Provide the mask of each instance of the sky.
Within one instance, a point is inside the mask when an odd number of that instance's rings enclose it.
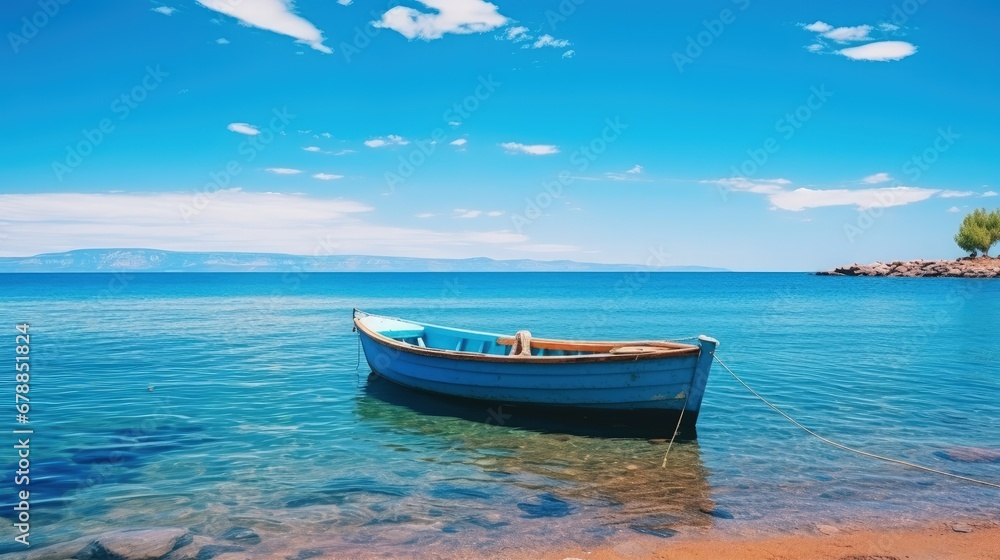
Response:
[[[722,267],[750,271],[817,270],[855,262],[963,256],[952,239],[965,212],[998,206],[1000,159],[1000,45],[994,40],[1000,6],[992,2],[888,0],[815,3],[753,0],[658,2],[423,0],[179,0],[94,3],[67,0],[12,0],[0,7],[6,42],[0,48],[0,104],[5,132],[0,141],[0,257],[105,247],[139,247],[184,251],[233,251],[458,258],[479,257]]]

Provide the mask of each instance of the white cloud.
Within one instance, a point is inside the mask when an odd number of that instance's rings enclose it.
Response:
[[[165,6],[159,6],[150,10],[158,13],[169,16],[177,10],[171,7]]]
[[[220,38],[216,40],[216,43],[222,45],[230,44],[230,42],[228,39],[224,38]]]
[[[804,25],[804,29],[810,31],[819,33],[823,33],[832,30],[833,26],[821,21],[817,21],[811,24]]]
[[[523,244],[507,247],[507,249],[526,252],[549,253],[580,252],[582,248],[574,245],[554,244]]]
[[[879,61],[889,61],[898,60],[914,54],[917,50],[916,46],[908,42],[902,41],[882,41],[844,49],[835,52],[854,60]]]
[[[340,156],[357,152],[354,150],[348,149],[344,149],[332,154],[335,156]]]
[[[901,41],[877,41],[854,47],[831,51],[854,60],[881,61],[899,60],[916,53],[917,49],[912,43]],[[803,26],[804,29],[818,34],[818,42],[805,48],[811,52],[816,53],[822,53],[826,46],[825,38],[840,44],[861,41],[871,41],[875,39],[870,34],[877,28],[870,25],[864,25],[841,27],[835,28],[824,22],[819,21]],[[899,34],[900,26],[888,23],[881,23],[876,26],[884,37]]]
[[[417,214],[415,217],[419,218],[424,219],[430,218],[435,216],[435,214],[431,213],[420,213],[422,214]]]
[[[839,27],[835,28],[829,24],[821,21],[817,21],[811,24],[803,25],[803,28],[808,31],[814,32],[825,38],[841,43],[845,42],[865,40],[870,39],[869,34],[874,28],[869,25],[862,25],[850,27]]]
[[[904,205],[925,200],[942,191],[938,190],[903,186],[891,187],[877,187],[862,189],[815,189],[801,188],[789,190],[790,181],[786,179],[751,179],[743,177],[699,181],[702,183],[719,185],[736,191],[749,192],[766,196],[776,210],[800,211],[809,208],[832,206],[854,206],[861,210],[877,207],[888,207]]]
[[[198,206],[193,191],[161,193],[53,193],[0,195],[0,222],[17,222],[0,248],[5,256],[23,256],[85,248],[118,247],[152,248],[177,251],[230,251],[275,252],[308,255],[336,253],[347,254],[402,255],[417,257],[468,257],[489,254],[490,248],[529,242],[529,237],[507,230],[481,231],[443,231],[382,225],[367,221],[373,208],[363,203],[344,199],[270,193],[253,193],[230,189],[215,192],[207,206]],[[186,221],[182,208],[193,210]]]
[[[472,242],[479,243],[494,243],[498,244],[503,243],[517,243],[529,240],[527,236],[506,230],[489,232],[464,232],[457,235],[460,238],[465,238]]]
[[[351,5],[353,2],[353,0],[337,0],[337,3],[341,5],[346,6]]]
[[[966,197],[973,196],[978,193],[970,191],[943,190],[937,195],[941,198],[962,198]]]
[[[998,195],[998,193],[994,191],[986,191],[980,196],[983,197],[994,197]]]
[[[783,190],[768,195],[769,200],[776,208],[792,211],[799,211],[809,208],[832,206],[852,205],[861,210],[878,207],[884,208],[904,205],[928,199],[939,191],[932,189],[900,186],[853,190],[841,189],[828,189],[822,190],[802,188],[790,191]]]
[[[334,154],[334,153],[330,151],[326,151],[317,146],[309,146],[301,148],[305,151],[312,153],[320,153],[328,155],[332,154],[337,155],[341,155],[341,153]]]
[[[380,137],[371,139],[363,142],[365,145],[372,148],[377,148],[398,145],[406,145],[410,143],[409,141],[402,137],[397,135],[388,135],[385,137]]]
[[[509,153],[514,154],[521,153],[531,155],[550,155],[559,153],[558,147],[554,145],[529,145],[513,142],[500,143],[500,146]]]
[[[230,123],[227,127],[228,130],[242,134],[249,135],[256,135],[260,133],[259,129],[255,126],[247,123]]]
[[[877,184],[887,182],[893,179],[888,173],[884,172],[880,172],[865,177],[861,180],[863,183],[870,184]]]
[[[608,172],[604,174],[603,178],[615,181],[630,182],[649,182],[649,180],[642,178],[643,171],[643,167],[637,164],[623,173],[613,172]],[[580,177],[583,179],[592,180],[600,180],[601,178]]]
[[[485,32],[507,24],[507,18],[500,14],[496,5],[480,0],[417,0],[432,11],[424,12],[408,7],[396,6],[385,12],[379,21],[373,23],[375,27],[393,29],[409,39],[419,38],[426,40],[438,39],[447,33],[462,34]]]
[[[569,59],[569,58],[573,58],[575,55],[575,50],[570,49],[563,53],[562,58]]]
[[[460,126],[461,123],[458,121],[450,121],[447,123],[451,126],[456,127]]]
[[[286,168],[266,168],[265,171],[276,174],[283,175],[289,175],[298,174],[302,172],[302,171],[298,169]]]
[[[463,138],[460,138],[450,142],[450,145],[457,146],[463,146],[467,143],[467,139]]]
[[[544,34],[533,43],[532,47],[537,49],[549,46],[556,48],[562,48],[570,45],[569,41],[565,40],[555,39],[552,35]]]
[[[343,175],[330,174],[324,173],[317,173],[312,176],[313,178],[326,181],[331,180],[340,179],[344,177]]]
[[[760,194],[774,194],[783,191],[783,186],[791,184],[791,181],[782,178],[774,179],[750,179],[743,177],[734,177],[714,180],[706,180],[700,181],[701,183],[714,184],[734,190],[749,192]]]
[[[453,210],[453,218],[471,219],[483,216],[492,217],[498,217],[504,215],[506,212],[497,210],[491,211],[473,210],[471,209],[459,208]],[[417,217],[429,217],[434,215],[432,213],[425,216],[421,215]]]
[[[331,133],[327,132],[324,132],[319,135],[321,136],[330,139],[333,137]]]
[[[512,41],[517,42],[529,39],[528,32],[528,28],[521,26],[515,26],[507,29],[505,34],[505,38]]]
[[[822,33],[822,36],[838,42],[844,42],[868,40],[872,27],[868,25],[859,25],[861,26],[835,28]]]
[[[953,206],[946,211],[950,213],[955,213],[960,212],[960,209],[958,207],[954,206]]]
[[[246,25],[263,29],[295,38],[300,43],[306,44],[318,51],[329,54],[333,51],[323,44],[323,33],[309,21],[293,13],[291,0],[196,0],[202,5],[212,10],[234,17]]]

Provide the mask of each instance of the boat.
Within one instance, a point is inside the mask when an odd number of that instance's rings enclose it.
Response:
[[[354,310],[354,326],[372,373],[402,386],[443,396],[506,406],[508,415],[512,410],[548,413],[584,422],[611,422],[640,428],[645,436],[669,437],[679,431],[694,432],[718,340],[703,335],[692,339],[696,344],[668,340],[612,341],[580,341],[532,338],[528,330],[506,335],[441,326]]]

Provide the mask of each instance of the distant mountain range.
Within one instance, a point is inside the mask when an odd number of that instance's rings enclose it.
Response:
[[[551,261],[525,260],[495,260],[487,258],[452,259],[435,259],[357,255],[311,256],[265,253],[215,252],[178,252],[149,249],[86,249],[59,253],[42,254],[31,257],[0,257],[0,273],[23,272],[282,272],[296,271],[317,272],[611,272],[645,270],[668,272],[725,272],[725,269],[694,266],[672,266],[645,268],[639,265],[623,265],[588,263],[565,260]]]

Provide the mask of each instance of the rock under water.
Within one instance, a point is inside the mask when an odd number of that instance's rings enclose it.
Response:
[[[993,449],[974,447],[955,447],[936,452],[935,455],[941,458],[957,462],[974,463],[1000,463],[1000,449]]]
[[[27,553],[13,553],[0,556],[0,560],[64,560],[71,558],[75,560],[157,560],[167,555],[185,541],[184,537],[189,533],[186,529],[172,528],[150,528],[148,529],[122,530],[112,531],[38,549]]]

